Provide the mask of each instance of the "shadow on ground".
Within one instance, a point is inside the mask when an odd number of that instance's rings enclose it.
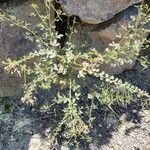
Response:
[[[59,120],[62,116],[61,112],[62,108],[60,107],[53,109],[47,113],[42,111],[42,106],[52,100],[56,92],[55,89],[48,92],[41,92],[37,95],[38,99],[38,103],[34,107],[26,105],[22,103],[18,100],[12,99],[7,98],[0,101],[0,150],[47,150],[52,149],[49,144],[46,140],[47,135],[53,128],[57,126]],[[119,115],[119,117],[110,110],[103,107],[95,111],[93,115],[96,116],[93,127],[92,132],[89,134],[92,138],[92,142],[89,143],[81,142],[80,146],[82,150],[94,150],[98,149],[103,150],[108,150],[115,149],[113,150],[136,149],[143,149],[148,150],[148,145],[150,140],[150,112],[147,107],[143,110],[140,104],[135,103],[127,107],[114,106],[113,108],[115,112]],[[132,70],[123,72],[119,77],[132,83],[145,90],[150,90],[150,70],[142,70],[140,65],[136,65]],[[55,150],[64,149],[59,145],[62,141],[62,136],[60,135],[54,147]],[[138,140],[141,141],[138,144]],[[142,135],[141,137],[138,135]]]

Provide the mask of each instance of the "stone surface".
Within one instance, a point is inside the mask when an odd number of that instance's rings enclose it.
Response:
[[[73,34],[72,37],[72,43],[76,46],[79,51],[84,51],[91,48],[95,48],[97,50],[101,53],[107,48],[112,41],[119,42],[120,40],[121,39],[116,36],[119,34],[123,37],[126,33],[127,32],[125,29],[131,21],[130,15],[136,15],[137,13],[137,9],[133,7],[131,7],[119,13],[113,18],[108,21],[105,22],[97,25],[92,25],[86,24],[81,22],[77,24],[76,29],[78,32]],[[130,69],[132,68],[135,63],[134,64],[134,59],[133,62],[127,63],[123,64],[125,65],[117,66],[112,66],[109,64],[103,64],[100,69],[110,74],[115,75],[113,74],[118,74],[125,70]]]
[[[51,149],[50,146],[50,142],[49,144],[46,140],[42,139],[42,138],[40,134],[36,134],[32,136],[30,140],[28,150],[47,150]]]
[[[91,24],[97,24],[101,22],[103,22],[113,17],[114,15],[130,6],[141,1],[142,0],[60,0],[60,2],[63,8],[67,14],[67,15],[72,16],[77,16],[84,22]]]
[[[9,112],[8,114],[4,114],[3,120],[1,117],[0,120],[0,150],[53,150],[51,149],[60,150],[74,150],[77,148],[69,148],[62,146],[59,142],[54,143],[54,147],[51,147],[50,143],[42,132],[47,130],[47,127],[53,127],[55,122],[47,121],[52,120],[51,115],[48,120],[47,120],[47,117],[44,118],[40,112],[39,108],[35,108],[35,112],[27,107],[21,106],[13,100],[13,104],[14,110]],[[106,120],[110,119],[109,116],[103,113],[97,114],[96,119],[96,123],[93,127],[92,134],[91,133],[92,141],[88,144],[81,144],[80,150],[123,150],[125,149],[130,150],[134,150],[139,148],[141,150],[149,150],[150,146],[149,133],[150,135],[150,122],[145,122],[145,117],[149,117],[150,110],[140,110],[139,113],[140,123],[133,123],[131,120],[125,121],[120,124],[115,124],[114,128],[108,128],[107,123],[106,125]],[[16,123],[23,119],[31,120],[30,124],[27,125],[22,128],[17,130],[13,130]],[[44,99],[50,99],[46,96]],[[0,109],[3,106],[1,102]],[[136,119],[131,114],[132,118]],[[8,102],[10,101],[8,98]],[[128,113],[130,113],[130,109]],[[113,113],[110,115],[114,115]],[[42,99],[43,100],[43,96]]]
[[[21,85],[22,81],[21,79],[13,75],[10,75],[5,72],[4,71],[2,61],[4,61],[8,58],[16,59],[38,48],[37,47],[34,43],[33,43],[26,39],[25,38],[24,30],[18,27],[11,27],[9,22],[6,20],[0,24],[0,97],[20,97],[22,94],[23,90]],[[28,22],[33,24],[31,25],[36,25],[37,21],[38,23],[38,18],[36,17],[30,17],[29,13],[33,12],[33,7],[32,9],[31,4],[35,1],[33,0],[26,2],[19,6],[18,6],[11,10],[12,14],[13,14],[18,18]],[[37,2],[36,0],[36,3],[36,4],[40,6],[39,8],[41,8],[38,10],[42,12],[41,13],[45,10],[41,2]]]

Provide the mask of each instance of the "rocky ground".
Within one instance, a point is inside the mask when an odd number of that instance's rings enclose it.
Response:
[[[29,106],[22,103],[17,99],[4,98],[0,99],[0,150],[51,150],[50,146],[46,139],[46,137],[51,130],[51,128],[57,124],[56,114],[61,117],[61,113],[53,111],[48,114],[41,111],[41,106],[50,99],[48,94],[52,94],[54,91],[49,93],[45,92],[40,92],[38,96],[39,100],[39,103],[33,107],[34,106]],[[138,104],[133,104],[127,107],[129,108],[122,107],[118,107],[113,109],[119,114],[118,118],[114,113],[109,111],[104,108],[100,108],[95,114],[96,117],[91,135],[92,139],[93,139],[91,143],[80,143],[80,150],[150,150],[150,110],[148,106],[143,108]],[[118,77],[135,85],[146,91],[150,91],[150,69],[143,70],[141,66],[137,62],[135,67],[118,75]],[[8,1],[3,0],[3,5],[1,5],[2,8],[6,7],[9,9],[15,5],[16,6],[23,2],[22,0],[14,0],[8,5]],[[56,143],[53,149],[58,150],[69,150],[65,146],[61,146],[60,143],[56,141]],[[148,55],[150,56],[150,50]],[[73,148],[69,149],[72,150]]]
[[[119,113],[119,118],[112,112],[109,113],[102,108],[99,109],[96,113],[96,119],[94,122],[94,126],[91,135],[93,139],[90,144],[85,143],[81,144],[81,150],[143,150],[150,150],[150,110],[147,108],[142,108],[137,104],[133,104],[127,108],[119,107],[115,110]],[[11,99],[3,99],[0,103],[0,150],[48,150],[52,149],[49,144],[46,140],[46,134],[50,131],[52,126],[57,124],[55,116],[53,112],[51,114],[47,114],[40,111],[41,106],[44,101],[48,100],[48,93],[41,93],[42,95],[40,98],[41,103],[33,107],[22,104],[19,100]],[[136,65],[132,70],[126,71],[119,76],[145,89],[150,89],[150,80],[149,76],[150,74],[150,70],[142,70],[140,66]],[[67,150],[67,148],[59,145],[57,142],[54,149],[59,150]],[[57,117],[62,114],[57,113]]]

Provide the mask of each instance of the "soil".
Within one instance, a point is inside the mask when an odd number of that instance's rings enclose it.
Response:
[[[0,150],[48,150],[52,149],[46,139],[46,137],[51,130],[52,127],[57,125],[55,114],[61,117],[61,112],[51,112],[48,114],[41,111],[41,106],[46,102],[50,101],[49,94],[53,95],[54,91],[49,92],[51,93],[46,92],[40,93],[39,98],[40,103],[39,103],[33,107],[28,105],[22,104],[20,100],[12,99],[3,99],[0,103]],[[127,107],[121,107],[117,106],[114,110],[120,115],[119,119],[114,113],[109,111],[105,108],[101,108],[96,111],[94,115],[96,116],[91,134],[92,142],[88,144],[86,143],[80,143],[80,150],[150,150],[150,112],[149,108],[141,108],[140,104],[135,103]],[[150,73],[150,69],[144,70],[141,69],[141,66],[137,65],[131,70],[127,71],[118,76],[139,86],[146,90],[150,90],[150,79],[149,77]],[[58,150],[62,149],[67,150],[67,148],[59,145],[56,141],[56,143],[53,149]],[[72,150],[73,148],[69,149]],[[60,108],[57,109],[60,110]]]

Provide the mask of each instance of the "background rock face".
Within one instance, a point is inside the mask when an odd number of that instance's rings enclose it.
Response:
[[[106,21],[107,20],[113,17],[114,15],[130,6],[141,1],[142,0],[60,0],[60,2],[62,6],[66,13],[70,16],[75,15],[75,16],[79,16],[82,21],[91,24],[95,24]]]
[[[116,38],[116,36],[119,32],[122,36],[127,32],[123,29],[129,24],[130,20],[130,15],[136,14],[133,7],[127,8],[130,6],[141,1],[142,0],[60,0],[60,3],[63,9],[67,12],[68,16],[76,15],[76,16],[80,17],[81,21],[77,27],[78,33],[72,36],[72,43],[78,47],[76,49],[80,51],[84,51],[91,48],[96,48],[100,52],[104,50],[108,45],[108,44],[113,41],[117,42],[121,39]],[[0,26],[0,97],[16,97],[21,96],[23,90],[21,86],[22,80],[12,75],[6,74],[3,69],[2,61],[8,58],[16,59],[36,49],[37,49],[37,45],[25,39],[25,33],[23,29],[16,27],[10,27],[9,22],[5,20]],[[30,13],[34,11],[31,5],[34,1],[39,7],[39,11],[43,14],[45,13],[45,7],[43,7],[43,0],[30,0],[13,9],[12,13],[18,18],[32,24],[34,27],[38,22],[38,17],[30,17]],[[108,73],[113,74],[118,74],[127,69],[131,69],[134,63],[130,64],[126,64],[125,66],[120,66],[117,68],[112,67],[107,64],[107,65],[102,66],[102,70],[106,71]],[[52,17],[54,17],[54,12],[52,12]]]
[[[129,16],[137,15],[137,10],[135,7],[131,7],[127,9],[119,13],[113,18],[108,20],[108,21],[95,25],[88,24],[80,22],[76,27],[76,29],[78,32],[73,34],[71,40],[72,42],[76,47],[79,51],[83,51],[88,50],[92,48],[94,48],[101,53],[107,48],[112,41],[115,41],[116,43],[120,41],[120,38],[116,36],[120,34],[122,38],[126,33],[127,32],[125,29],[131,21],[131,17]],[[125,70],[130,69],[134,66],[135,62],[135,60],[132,61],[134,62],[128,63],[123,64],[125,65],[117,66],[111,66],[108,64],[103,64],[100,69],[112,75],[121,73],[122,72]],[[80,47],[83,45],[84,45],[82,48]]]
[[[36,44],[31,42],[25,38],[25,33],[23,29],[15,26],[13,27],[11,27],[9,22],[6,20],[0,24],[0,98],[3,97],[19,97],[22,95],[23,91],[22,86],[21,87],[22,80],[14,75],[7,74],[4,70],[4,65],[3,67],[2,61],[4,61],[8,58],[15,59],[19,58],[24,55],[36,49],[38,49],[37,48]],[[12,11],[12,13],[20,19],[26,21],[30,23],[32,23],[33,27],[38,21],[37,17],[31,18],[29,14],[34,11],[31,5],[34,1],[28,1],[30,2],[25,2],[25,3],[19,6],[14,8]],[[36,3],[40,6],[40,11],[45,10],[42,4],[42,3],[36,1]]]
[[[137,14],[138,13],[136,8],[135,7],[131,7],[119,13],[113,18],[105,22],[95,25],[88,24],[80,22],[79,24],[78,22],[77,29],[78,33],[73,35],[73,37],[71,37],[76,39],[71,41],[77,46],[79,46],[87,40],[91,47],[91,48],[95,48],[99,51],[101,52],[102,51],[106,48],[108,47],[109,43],[112,43],[110,42],[115,41],[116,43],[120,41],[120,38],[116,37],[117,35],[121,34],[122,37],[127,32],[125,28],[127,28],[128,24],[130,24],[131,20],[131,16],[136,16]],[[76,44],[76,41],[77,42],[79,43]],[[83,40],[80,40],[81,39]]]

